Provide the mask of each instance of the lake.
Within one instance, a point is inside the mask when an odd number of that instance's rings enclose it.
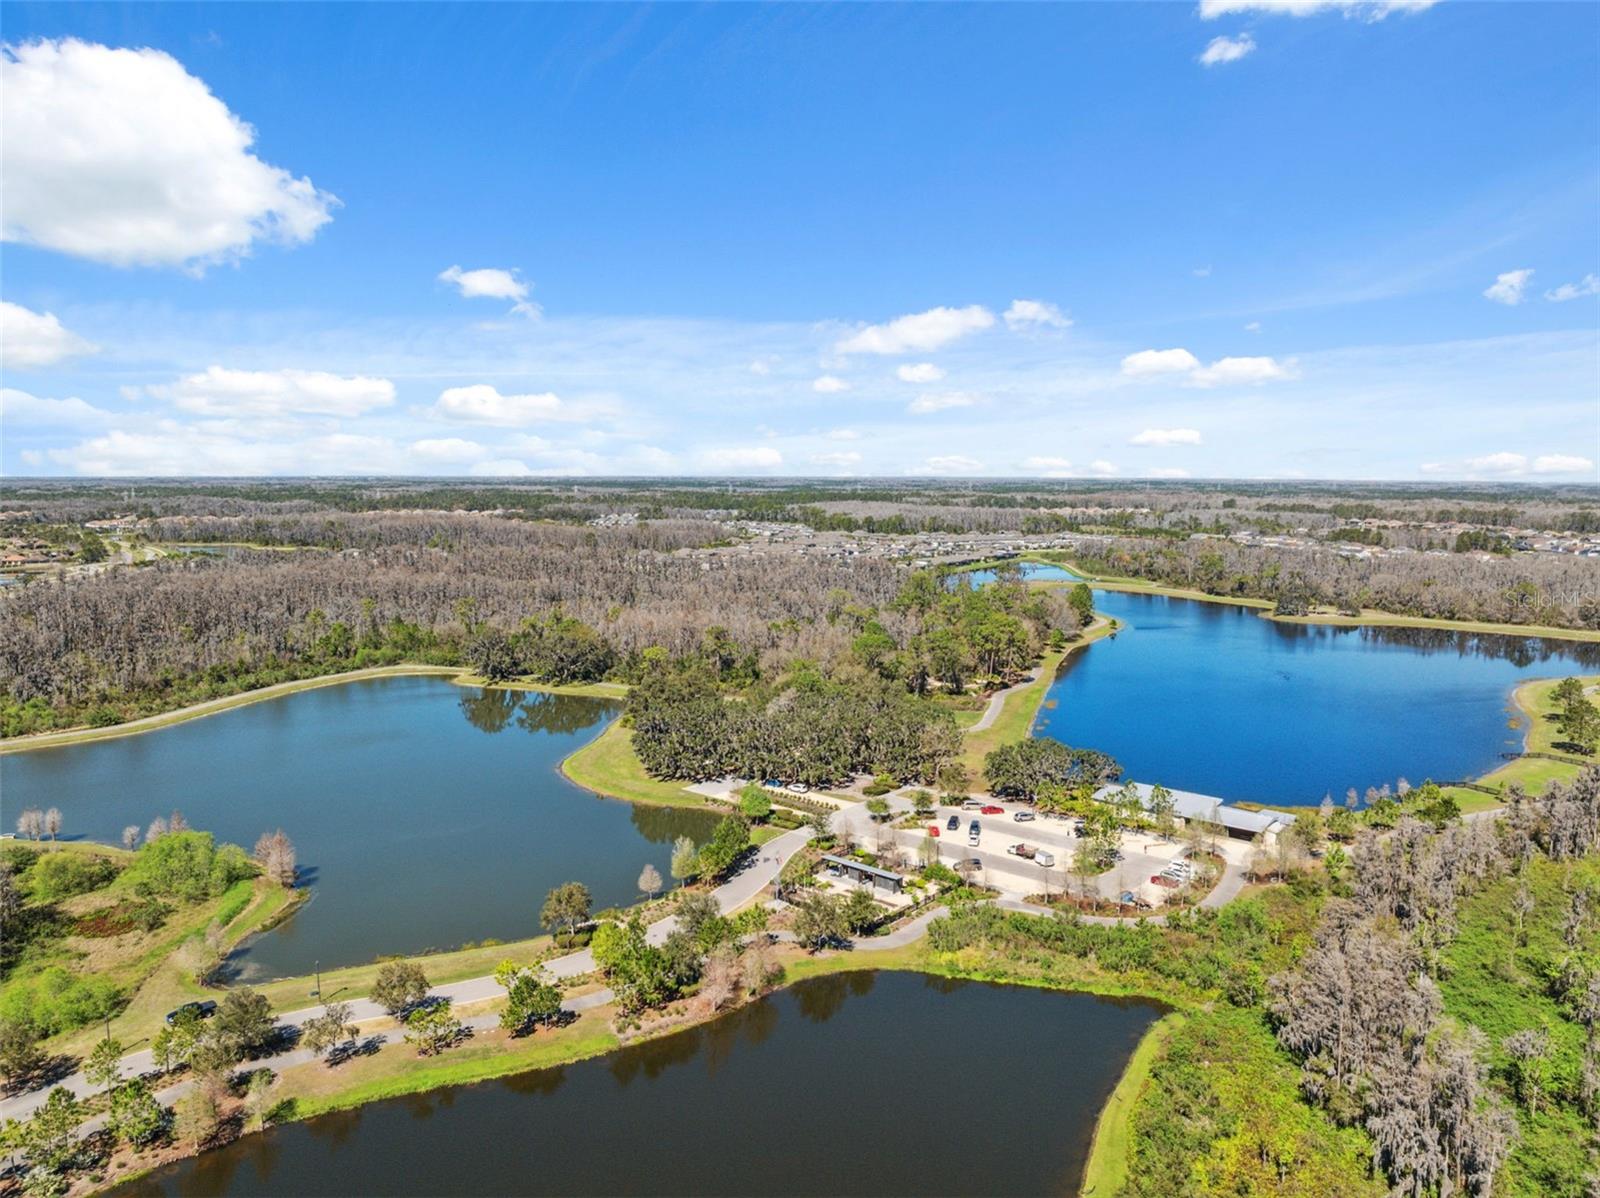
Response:
[[[1315,805],[1326,792],[1342,802],[1346,789],[1409,782],[1471,780],[1497,766],[1502,752],[1521,750],[1523,734],[1510,695],[1523,679],[1600,671],[1600,644],[1406,628],[1354,627],[1276,622],[1238,605],[1096,590],[1096,609],[1124,624],[1114,639],[1104,639],[1068,656],[1050,689],[1034,733],[1111,753],[1134,779],[1236,800]]]
[[[707,1025],[573,1065],[383,1102],[273,1130],[150,1175],[116,1192],[131,1198],[222,1195],[683,1194],[690,1195],[1075,1194],[1097,1116],[1138,1041],[1163,1009],[1156,1004],[893,973],[863,972],[806,980]]]
[[[260,833],[282,827],[294,841],[312,900],[286,923],[249,943],[236,956],[244,979],[275,977],[372,960],[378,954],[412,954],[492,938],[511,940],[539,934],[538,911],[549,888],[573,879],[589,886],[597,909],[637,900],[636,880],[647,862],[668,878],[671,841],[682,834],[703,843],[716,822],[711,813],[599,799],[559,775],[559,762],[601,731],[619,709],[600,699],[461,687],[441,677],[416,676],[366,680],[305,691],[139,735],[0,757],[6,812],[32,806],[61,808],[65,834],[117,843],[124,828],[180,809],[190,826],[251,849]]]

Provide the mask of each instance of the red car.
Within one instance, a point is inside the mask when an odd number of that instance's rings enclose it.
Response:
[[[930,837],[936,838],[940,837],[941,833],[939,827],[936,825],[930,825],[928,828],[928,833]]]
[[[1000,815],[1004,813],[1003,808],[997,805],[990,804],[982,807],[981,814],[986,815]]]

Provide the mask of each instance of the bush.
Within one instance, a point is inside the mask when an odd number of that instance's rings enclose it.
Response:
[[[863,794],[869,797],[879,797],[887,794],[897,788],[897,783],[895,779],[885,774],[880,774],[863,788]]]
[[[9,980],[0,999],[0,1019],[34,1024],[46,1037],[87,1025],[114,1013],[120,1006],[123,996],[121,990],[107,979],[92,976],[75,977],[64,967],[55,965],[30,978]]]
[[[34,864],[28,875],[32,898],[39,902],[50,902],[63,898],[96,890],[110,883],[119,873],[115,864],[104,858],[69,852],[50,852]]]
[[[739,795],[739,809],[742,815],[753,822],[763,822],[771,815],[773,808],[772,798],[766,788],[755,782],[745,784]]]
[[[257,869],[240,847],[233,845],[216,846],[210,832],[184,831],[164,835],[142,846],[128,872],[129,881],[142,893],[173,897],[193,902],[222,893],[237,881],[255,876]]]

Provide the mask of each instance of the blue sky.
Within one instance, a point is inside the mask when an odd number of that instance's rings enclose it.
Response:
[[[5,5],[4,382],[0,467],[8,474],[683,474],[1596,479],[1600,426],[1600,7],[1584,4],[1312,4],[1290,14],[1247,0],[1186,5],[788,6]]]

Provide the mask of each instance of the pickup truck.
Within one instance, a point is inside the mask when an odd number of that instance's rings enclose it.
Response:
[[[1025,843],[1019,843],[1008,846],[1006,852],[1010,855],[1030,860],[1035,859],[1038,849]]]
[[[1151,883],[1160,886],[1168,888],[1178,888],[1181,884],[1175,879],[1165,875],[1155,875],[1150,878]]]

